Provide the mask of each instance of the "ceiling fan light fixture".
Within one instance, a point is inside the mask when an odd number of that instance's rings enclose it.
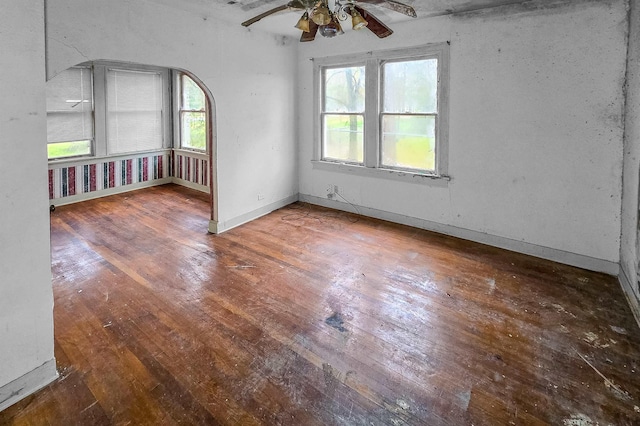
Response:
[[[321,1],[312,9],[310,17],[317,25],[321,26],[328,25],[332,20],[332,15],[327,5],[326,1]]]
[[[335,37],[338,33],[337,29],[335,27],[331,27],[328,25],[324,25],[326,26],[321,26],[319,27],[319,31],[322,36],[327,38],[331,38]]]
[[[305,12],[299,20],[295,26],[295,28],[296,28],[303,31],[304,32],[310,32],[310,30],[309,17],[308,12]]]
[[[344,32],[341,25],[338,20],[339,19],[334,19],[333,23],[334,23],[337,28],[337,34],[340,35],[344,34]]]
[[[320,34],[324,37],[331,38],[335,37],[337,35],[344,34],[340,24],[334,16],[328,25],[320,26],[319,30]]]
[[[352,28],[355,30],[359,30],[365,28],[368,24],[368,23],[357,10],[353,9],[351,13],[352,17]]]
[[[294,27],[303,31],[299,41],[304,42],[313,41],[319,31],[322,36],[331,38],[344,33],[340,22],[352,18],[352,26],[356,31],[365,27],[380,39],[387,37],[394,33],[391,29],[371,13],[368,9],[369,5],[385,7],[411,17],[417,17],[414,8],[397,0],[289,0],[288,3],[278,6],[257,15],[241,23],[243,27],[248,27],[264,18],[280,12],[291,11],[299,11],[303,13]],[[358,7],[359,2],[368,5],[365,9]],[[276,0],[262,0],[263,3],[269,3]],[[233,0],[233,2],[240,3],[240,0]]]

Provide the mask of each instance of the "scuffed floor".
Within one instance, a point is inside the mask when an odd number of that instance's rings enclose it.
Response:
[[[93,424],[438,425],[640,425],[640,332],[615,278],[433,233],[302,204],[292,205],[218,236],[207,234],[207,200],[205,195],[170,185],[59,208],[52,215],[52,257],[56,350],[60,378],[47,388],[0,413],[0,424]]]

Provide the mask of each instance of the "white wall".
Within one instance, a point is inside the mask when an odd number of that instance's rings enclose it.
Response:
[[[0,0],[0,15],[0,100],[0,198],[2,208],[0,212],[0,410],[11,395],[3,394],[3,387],[49,361],[52,367],[44,381],[55,378],[55,366],[53,348],[53,302],[50,269],[48,197],[47,192],[47,163],[46,146],[41,142],[46,139],[45,98],[43,0],[26,0],[20,1]]]
[[[47,5],[47,60],[49,77],[75,64],[89,60],[115,60],[186,69],[203,81],[215,98],[216,108],[218,155],[218,219],[223,229],[226,223],[237,223],[239,217],[248,218],[253,212],[297,195],[297,149],[295,143],[295,100],[296,46],[294,41],[254,31],[250,32],[241,26],[219,21],[210,15],[199,15],[141,0],[48,0]]]
[[[594,2],[586,1],[547,9],[541,8],[505,7],[457,16],[433,18],[393,25],[395,35],[380,41],[369,32],[351,32],[342,39],[321,39],[299,46],[300,154],[300,192],[302,196],[326,198],[326,184],[338,184],[341,192],[350,202],[377,211],[425,221],[425,227],[467,235],[486,241],[511,242],[505,245],[516,249],[528,244],[525,248],[545,257],[545,249],[550,249],[550,257],[559,257],[582,265],[616,273],[619,258],[621,193],[623,85],[626,53],[626,13],[624,0]],[[344,53],[403,47],[443,41],[451,41],[449,174],[454,178],[449,184],[410,184],[371,177],[361,177],[312,169],[311,162],[313,113],[312,58]]]
[[[640,322],[640,290],[638,286],[638,279],[640,256],[638,233],[639,229],[638,217],[640,182],[639,170],[640,166],[640,6],[636,0],[631,1],[627,78],[627,94],[625,120],[624,163],[622,214],[621,249],[620,253],[621,273],[621,281],[634,308],[639,322]]]

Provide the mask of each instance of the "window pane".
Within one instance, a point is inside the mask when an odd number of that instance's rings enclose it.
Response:
[[[205,107],[205,97],[204,93],[200,88],[191,78],[184,74],[181,75],[182,81],[182,109],[189,110],[200,110],[204,111]]]
[[[75,141],[55,143],[51,143],[47,145],[49,159],[63,158],[76,156],[91,155],[91,140],[83,140],[81,141]]]
[[[435,170],[435,116],[418,116],[384,115],[382,119],[382,166],[427,170]]]
[[[89,139],[93,139],[93,93],[90,68],[71,68],[62,72],[46,83],[47,131],[47,142],[56,142]]]
[[[183,147],[202,150],[206,150],[206,118],[204,112],[181,112],[181,139]]]
[[[363,65],[362,67],[357,67],[325,69],[324,92],[324,112],[363,112],[365,101],[365,69]]]
[[[427,59],[423,60],[385,63],[383,69],[384,80],[383,85],[384,94],[383,111],[394,113],[437,113],[437,59]]]
[[[364,120],[362,115],[330,115],[328,114],[324,116],[323,131],[323,159],[331,159],[349,162],[363,163],[363,126]]]
[[[163,144],[162,117],[162,75],[154,72],[127,71],[109,69],[107,73],[107,108],[108,150],[109,154],[156,149],[161,149]]]

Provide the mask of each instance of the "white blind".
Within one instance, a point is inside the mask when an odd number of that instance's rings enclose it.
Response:
[[[67,142],[93,139],[93,93],[91,75],[91,69],[78,67],[65,70],[47,82],[46,87],[47,127],[47,142]]]
[[[156,72],[132,71],[109,69],[107,73],[107,141],[109,154],[156,149],[160,149],[163,145],[162,116],[162,75]]]

